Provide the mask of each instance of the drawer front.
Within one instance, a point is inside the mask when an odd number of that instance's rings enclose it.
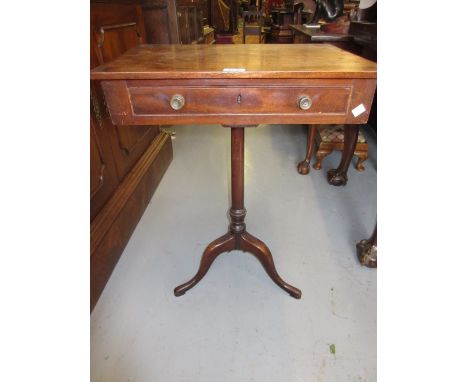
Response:
[[[102,85],[106,95],[106,99],[113,122],[118,125],[133,124],[234,124],[339,124],[344,123],[359,124],[367,122],[376,84],[374,79],[344,80],[331,79],[318,80],[250,80],[217,81],[181,80],[172,81],[164,80],[103,81]],[[360,112],[356,115],[353,110],[359,107]],[[300,99],[311,106],[302,104],[302,109]]]
[[[139,115],[196,115],[204,114],[215,115],[222,114],[226,115],[239,114],[318,114],[346,114],[351,94],[351,87],[266,87],[262,88],[256,87],[200,87],[193,88],[171,87],[129,87],[128,91],[134,114]],[[175,96],[182,96],[185,102],[181,109],[176,110],[171,107],[171,99]],[[306,110],[302,110],[299,106],[299,100],[303,97],[308,97],[312,106]]]

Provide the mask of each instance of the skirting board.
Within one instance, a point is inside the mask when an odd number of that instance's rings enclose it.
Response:
[[[92,312],[114,268],[157,187],[161,180],[173,157],[172,143],[170,135],[161,131],[110,199],[91,223],[91,259],[90,263],[91,277],[91,290],[90,303]]]

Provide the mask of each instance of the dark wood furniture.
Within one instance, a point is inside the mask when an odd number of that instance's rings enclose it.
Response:
[[[170,137],[160,131],[158,125],[132,126],[116,126],[112,123],[106,108],[101,88],[91,81],[91,105],[90,170],[91,182],[90,199],[91,217],[90,252],[91,288],[91,309],[94,307],[102,291],[143,212],[172,158],[172,145]],[[146,41],[142,10],[139,5],[127,2],[91,3],[90,45],[91,49],[91,68],[109,62],[131,48]]]
[[[353,42],[353,36],[349,34],[344,34],[330,33],[324,32],[318,28],[306,27],[303,25],[289,25],[290,28],[293,34],[293,41],[295,44],[316,43],[331,43],[342,48],[347,46],[344,44],[348,44]]]
[[[207,23],[204,22],[208,14],[208,2],[201,0],[141,0],[143,13],[147,35],[147,42],[155,44],[183,44],[206,43],[203,26]],[[213,41],[209,39],[208,43]]]
[[[179,29],[180,42],[183,44],[204,43],[203,24],[203,14],[199,0],[177,0],[177,17]]]
[[[211,19],[209,24],[213,26],[217,35],[232,35],[237,32],[237,28],[238,4],[237,0],[211,0],[210,15]]]
[[[259,124],[291,123],[300,124],[347,124],[346,130],[353,134],[358,130],[352,127],[366,122],[376,85],[376,64],[329,45],[285,45],[282,54],[278,55],[277,46],[262,44],[258,45],[171,45],[143,45],[130,51],[112,62],[94,69],[91,73],[92,79],[101,81],[112,120],[117,125],[188,124],[221,124],[231,129],[232,204],[229,212],[231,219],[228,233],[209,244],[202,257],[199,269],[194,278],[174,289],[175,296],[182,295],[201,280],[219,254],[236,249],[250,252],[259,260],[272,280],[293,297],[301,298],[301,291],[285,282],[277,273],[272,256],[266,244],[246,232],[244,198],[244,129]],[[356,107],[365,109],[360,114],[353,113]]]
[[[348,33],[353,36],[353,46],[348,50],[363,57],[376,62],[377,60],[377,23],[373,22],[369,22],[363,21],[359,22],[355,21],[351,21],[349,31]]]
[[[359,125],[347,125],[344,131],[344,139],[340,164],[336,169],[330,169],[327,173],[327,180],[330,185],[337,186],[345,186],[348,180],[347,173],[356,149],[356,144],[359,132]],[[312,156],[317,127],[313,125],[308,125],[308,138],[305,159],[297,164],[297,169],[299,174],[304,175],[308,174],[310,170],[310,163]]]
[[[275,9],[271,11],[272,21],[271,30],[268,42],[278,44],[289,44],[293,42],[293,37],[292,32],[290,28],[290,24],[292,24],[294,19],[294,14],[293,10],[281,9]]]
[[[375,62],[377,61],[377,1],[374,5],[366,9],[358,9],[357,20],[351,22],[349,32],[354,38],[354,42],[353,47],[349,50],[356,54]],[[362,265],[370,267],[377,267],[377,223],[376,223],[373,235],[368,239],[360,241],[357,245],[357,255]],[[369,117],[368,123],[377,133],[377,88],[376,90]],[[354,148],[350,147],[348,153]],[[350,146],[354,143],[349,142]]]
[[[352,41],[340,42],[333,42],[334,44],[348,51],[375,62],[377,61],[377,3],[367,9],[358,9],[357,20],[350,23],[348,32],[352,37]],[[358,128],[353,126],[351,129],[347,129],[344,139],[342,157],[339,167],[328,171],[327,176],[329,184],[337,186],[344,186],[347,182],[347,172],[356,148],[358,133]],[[372,267],[377,264],[377,246],[372,244],[372,237],[368,240],[362,240],[357,244],[358,256],[362,265]],[[307,174],[309,170],[310,159],[312,155],[315,130],[313,126],[309,126],[309,135],[306,153],[306,158],[298,164],[298,172],[301,174]],[[368,122],[375,131],[377,130],[377,92],[376,90],[369,117]],[[310,43],[314,41],[308,40],[307,31],[303,26],[290,26],[295,33],[295,37],[303,34],[294,42],[299,43],[306,42]],[[364,244],[371,242],[371,245],[367,245],[367,253],[364,249]],[[376,239],[376,227],[375,229],[375,241]],[[309,33],[311,38],[313,33]],[[351,131],[356,128],[355,132]]]
[[[142,8],[145,24],[146,34],[148,43],[157,44],[180,44],[180,36],[177,17],[177,5],[176,0],[142,0]]]
[[[246,42],[246,36],[258,36],[258,42],[261,43],[264,39],[265,32],[264,31],[264,19],[262,11],[242,11],[243,27],[243,44],[247,43]]]
[[[316,154],[316,163],[312,165],[314,169],[319,170],[322,168],[322,163],[323,159],[335,150],[343,151],[344,147],[344,126],[338,125],[325,125],[321,126],[309,125],[308,130],[309,128],[306,156],[304,160],[298,164],[298,172],[303,175],[308,174],[313,153],[314,143],[317,147]],[[364,136],[359,132],[355,149],[353,155],[359,157],[355,167],[359,171],[364,171],[364,167],[363,163],[368,157],[368,144]]]
[[[307,28],[301,25],[292,25],[290,26],[294,33],[296,43],[331,43],[334,45],[353,53],[376,62],[376,23],[352,22],[348,34],[324,33],[321,29]],[[347,175],[347,171],[352,160],[359,130],[350,134],[352,129],[357,128],[353,126],[351,129],[348,128],[345,135],[344,146],[340,165],[337,169],[329,170],[327,174],[327,179],[331,185],[342,186],[346,185],[348,179]],[[313,140],[309,131],[309,136],[305,159],[298,164],[298,171],[301,175],[309,173],[309,166],[313,148]],[[369,120],[372,126],[376,126],[376,95],[371,108]],[[347,142],[346,137],[352,139]],[[308,128],[313,130],[313,127]]]
[[[357,253],[359,261],[360,261],[361,265],[366,266],[372,268],[377,268],[377,223],[376,223],[373,234],[369,239],[365,239],[356,244]]]

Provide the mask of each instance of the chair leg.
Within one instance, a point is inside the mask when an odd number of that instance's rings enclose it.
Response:
[[[304,175],[309,173],[310,169],[309,170],[310,163],[313,153],[314,139],[316,131],[316,129],[315,125],[308,125],[308,139],[307,143],[306,156],[304,160],[299,163],[298,164],[297,168],[299,173],[300,174]]]
[[[364,171],[365,169],[364,165],[363,167],[363,163],[366,159],[367,161],[368,156],[367,152],[355,152],[355,154],[358,158],[358,160],[355,167],[357,171]]]
[[[327,180],[330,185],[337,186],[345,186],[348,180],[347,173],[355,151],[358,137],[359,129],[359,125],[350,124],[345,127],[344,134],[344,144],[340,163],[337,168],[330,169],[327,173]]]
[[[322,160],[332,152],[331,150],[321,150],[319,149],[316,154],[316,158],[317,160],[313,167],[316,170],[320,170],[322,167]]]

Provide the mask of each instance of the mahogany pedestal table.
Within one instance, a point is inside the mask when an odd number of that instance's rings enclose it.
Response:
[[[349,130],[354,132],[357,126],[367,122],[376,84],[376,64],[360,57],[327,44],[281,45],[281,51],[277,45],[140,45],[111,62],[91,70],[91,79],[101,81],[109,113],[115,125],[220,124],[231,129],[232,204],[229,212],[231,220],[229,232],[209,244],[203,253],[198,271],[191,280],[175,288],[175,295],[180,296],[197,284],[205,275],[213,262],[221,253],[237,249],[249,252],[258,259],[271,279],[294,298],[301,298],[301,291],[285,282],[279,275],[267,245],[246,231],[244,197],[244,128],[264,124],[344,124],[355,127]]]

